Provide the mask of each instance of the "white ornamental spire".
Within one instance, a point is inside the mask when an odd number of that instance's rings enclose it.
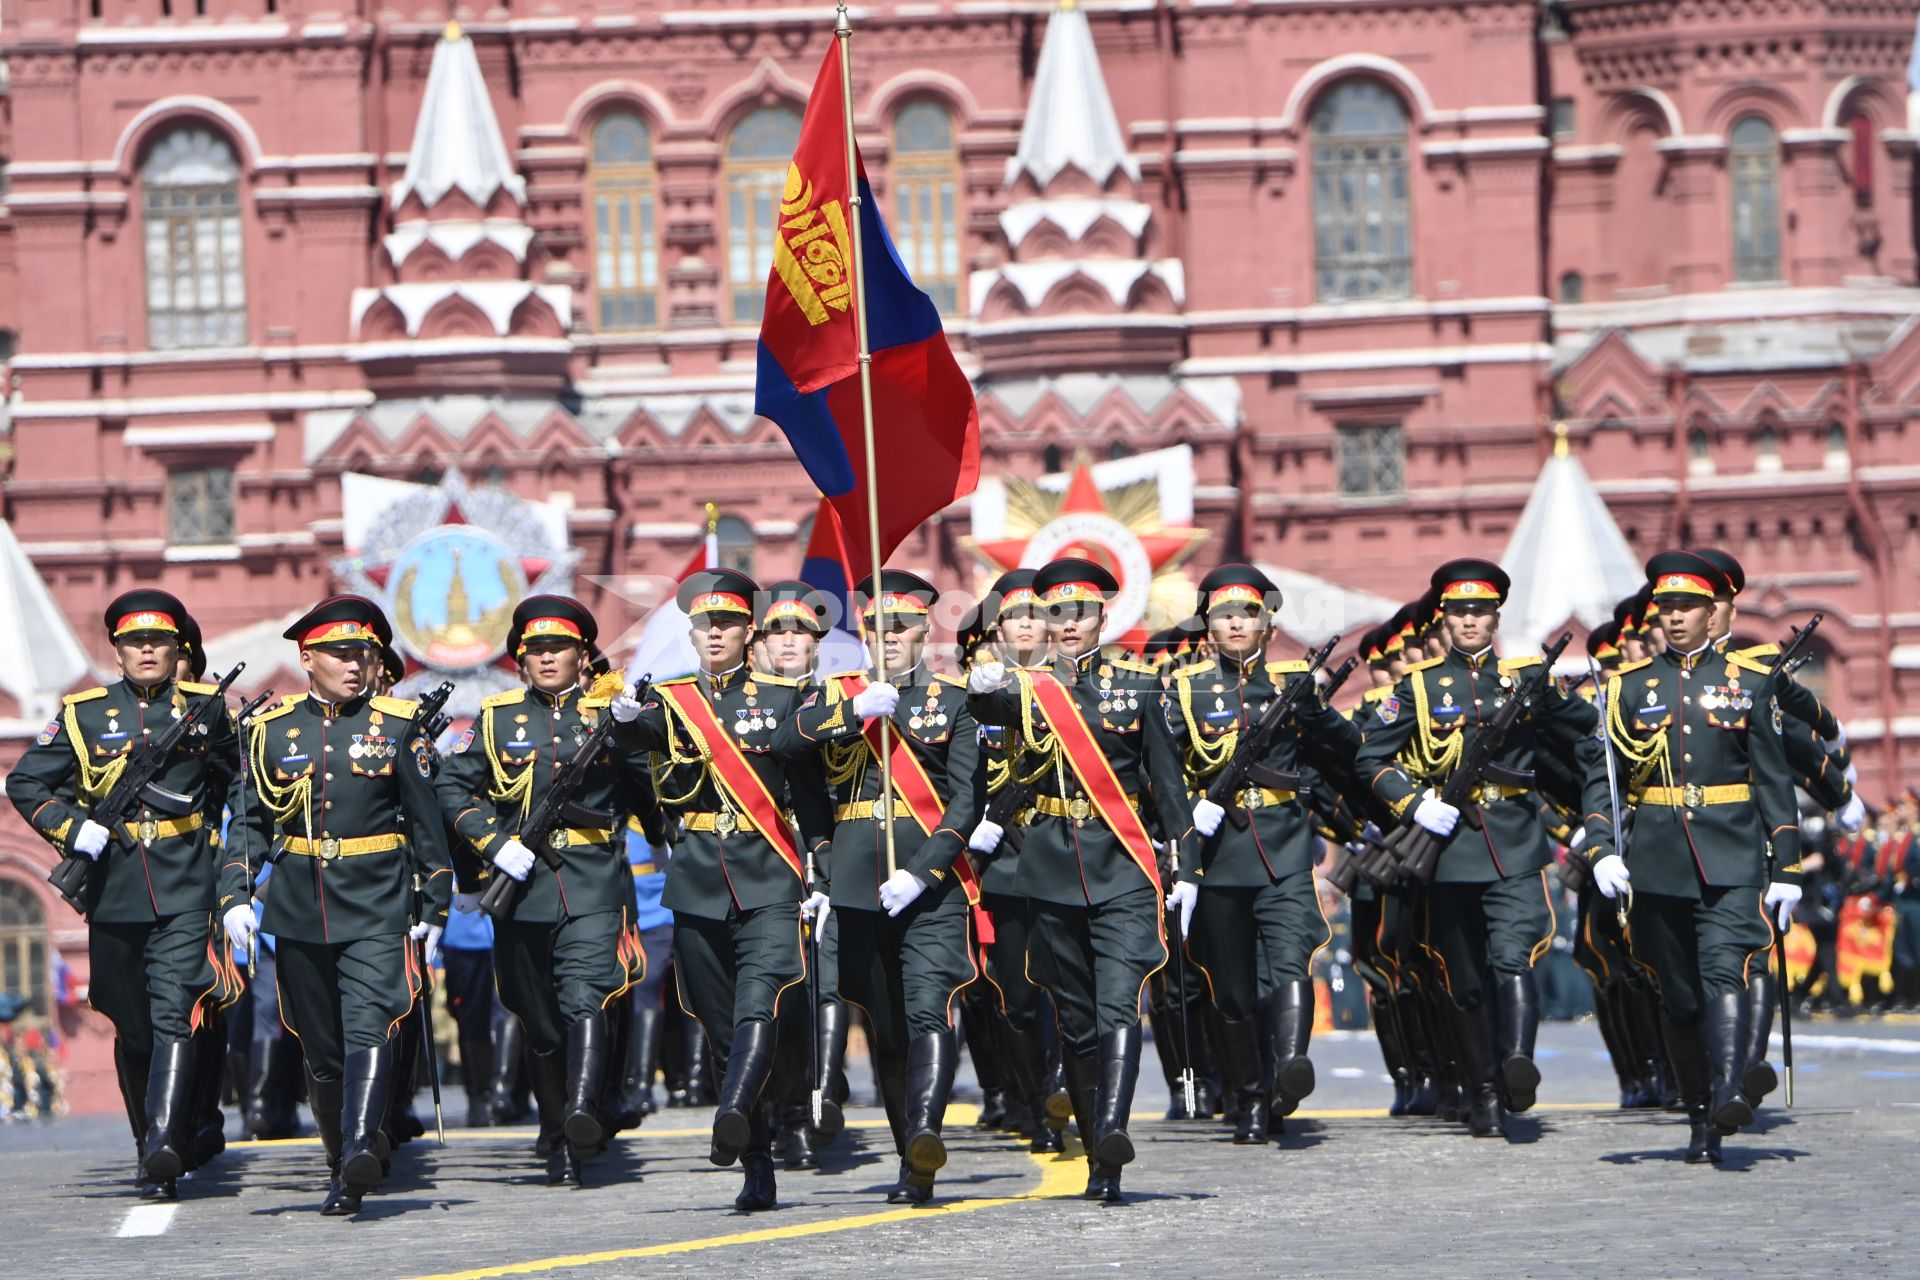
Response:
[[[1138,166],[1129,156],[1104,78],[1087,17],[1074,0],[1063,0],[1049,19],[1032,94],[1016,153],[1007,163],[1006,184],[1011,187],[1023,171],[1043,190],[1064,168],[1077,168],[1102,189],[1117,168],[1138,182]]]
[[[18,719],[38,725],[58,713],[61,696],[92,670],[84,647],[8,523],[0,519],[0,687],[18,706]]]
[[[1503,646],[1514,654],[1537,653],[1553,629],[1574,618],[1590,629],[1611,618],[1613,604],[1645,583],[1640,564],[1581,463],[1570,455],[1564,424],[1556,424],[1554,452],[1543,467],[1500,562],[1513,583],[1502,613]]]
[[[525,182],[513,169],[471,41],[456,22],[450,22],[435,50],[405,172],[392,190],[391,202],[397,209],[410,193],[418,196],[423,206],[431,208],[451,190],[458,189],[483,211],[502,187],[520,204],[525,202]]]

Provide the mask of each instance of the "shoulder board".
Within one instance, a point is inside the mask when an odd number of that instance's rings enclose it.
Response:
[[[1734,651],[1744,656],[1754,658],[1777,657],[1780,652],[1779,644],[1772,642],[1745,647]]]
[[[1367,704],[1374,703],[1393,695],[1395,686],[1390,684],[1367,689],[1362,696],[1362,703]]]
[[[1176,679],[1196,676],[1214,670],[1216,665],[1214,660],[1208,659],[1175,669],[1174,674]]]
[[[934,678],[936,683],[964,689],[967,685],[967,680],[958,676],[942,673],[934,673]]]
[[[64,705],[74,705],[106,696],[108,689],[103,686],[67,695],[63,699]]]
[[[1763,675],[1773,674],[1771,664],[1751,656],[1745,651],[1737,651],[1727,654],[1727,665],[1731,668],[1739,668]]]
[[[1644,658],[1637,661],[1625,663],[1616,670],[1613,679],[1618,678],[1651,665],[1653,658]]]
[[[1499,671],[1504,674],[1509,674],[1542,664],[1544,660],[1541,655],[1526,656],[1502,659],[1497,664]]]
[[[1444,654],[1442,657],[1430,658],[1417,663],[1411,664],[1403,668],[1403,675],[1427,669],[1438,665],[1446,660]]]
[[[604,709],[611,706],[611,698],[583,698],[576,703],[577,708],[586,709]]]
[[[1576,695],[1586,702],[1593,703],[1597,701],[1599,691],[1590,684],[1579,687]]]
[[[692,683],[697,678],[692,674],[665,679],[652,682],[654,687]]]
[[[270,720],[277,718],[291,711],[304,699],[304,695],[284,695],[277,706],[261,711],[251,718],[249,724],[256,728]]]
[[[417,712],[419,704],[415,701],[383,695],[375,695],[370,701],[370,707],[385,714],[410,718]]]
[[[524,700],[527,691],[523,688],[509,690],[483,698],[481,706],[485,709],[518,704]]]
[[[786,677],[774,674],[756,671],[752,673],[750,678],[756,682],[777,687],[785,687],[789,688],[801,686],[804,682],[798,678]]]
[[[1266,669],[1269,674],[1275,676],[1280,675],[1304,673],[1309,669],[1311,664],[1305,660],[1279,660],[1266,663]]]
[[[176,683],[176,688],[183,692],[196,695],[211,695],[217,692],[218,688],[217,684],[181,681]]]
[[[1160,670],[1152,665],[1124,659],[1114,659],[1111,665],[1116,670],[1156,676],[1160,674]]]

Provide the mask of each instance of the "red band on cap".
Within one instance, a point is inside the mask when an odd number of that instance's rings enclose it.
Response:
[[[563,636],[584,644],[584,637],[577,624],[570,619],[558,617],[544,617],[529,620],[522,632],[515,656],[524,653],[527,641],[534,638],[548,636]]]
[[[887,613],[912,613],[925,614],[929,612],[928,606],[918,596],[892,593],[883,593],[881,597],[881,606]],[[864,612],[871,615],[874,611],[874,606],[870,601]]]
[[[1104,603],[1106,596],[1097,584],[1089,582],[1064,582],[1055,585],[1047,590],[1043,599],[1048,605],[1075,602]]]
[[[373,643],[379,643],[378,635],[366,624],[357,620],[344,620],[321,624],[304,635],[300,642],[303,647],[315,646],[324,644],[363,641]]]
[[[1462,580],[1448,585],[1441,593],[1441,600],[1480,599],[1499,599],[1500,592],[1494,584],[1480,580]]]
[[[1264,608],[1266,603],[1266,596],[1256,587],[1246,584],[1230,584],[1217,589],[1210,594],[1208,602],[1209,608],[1216,605],[1234,603],[1248,603]]]
[[[1661,574],[1654,584],[1653,589],[1656,594],[1702,595],[1710,599],[1715,595],[1713,584],[1706,578],[1698,575],[1680,572]]]

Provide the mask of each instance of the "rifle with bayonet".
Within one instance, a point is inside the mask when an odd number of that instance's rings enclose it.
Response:
[[[543,798],[533,807],[517,838],[556,872],[564,865],[559,851],[567,846],[566,830],[573,826],[589,827],[606,826],[607,815],[578,806],[574,800],[613,734],[616,723],[609,709],[555,774]],[[527,882],[496,872],[482,895],[479,906],[494,920],[510,920],[525,892]],[[644,703],[650,687],[650,677],[641,679],[632,696]]]
[[[228,708],[224,696],[246,664],[240,663],[227,673],[211,693],[197,697],[161,730],[148,736],[130,755],[117,782],[88,814],[90,820],[108,829],[114,839],[127,833],[132,816],[143,804],[175,817],[186,816],[199,801],[196,797],[178,795],[159,787],[155,779],[164,771],[177,747],[192,735],[206,735],[209,717]],[[68,853],[48,876],[48,881],[75,910],[84,913],[87,884],[94,861],[82,854]],[[139,839],[150,839],[151,823],[142,823],[132,834]]]
[[[1231,758],[1207,787],[1206,799],[1222,808],[1236,829],[1245,829],[1251,822],[1250,813],[1239,801],[1250,785],[1272,786],[1281,789],[1298,791],[1298,776],[1276,772],[1264,763],[1279,732],[1289,723],[1301,698],[1315,689],[1314,674],[1322,668],[1341,637],[1336,633],[1310,655],[1305,678],[1292,680],[1281,694],[1270,702],[1258,721],[1242,732]]]

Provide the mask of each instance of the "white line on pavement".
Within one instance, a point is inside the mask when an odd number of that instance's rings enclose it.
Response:
[[[1887,1053],[1905,1055],[1920,1055],[1920,1040],[1824,1035],[1795,1034],[1795,1047]],[[1777,1045],[1783,1043],[1780,1034],[1776,1031],[1771,1038],[1771,1043]]]
[[[115,1236],[120,1238],[145,1237],[163,1235],[168,1229],[178,1208],[176,1204],[139,1205],[129,1210]]]

